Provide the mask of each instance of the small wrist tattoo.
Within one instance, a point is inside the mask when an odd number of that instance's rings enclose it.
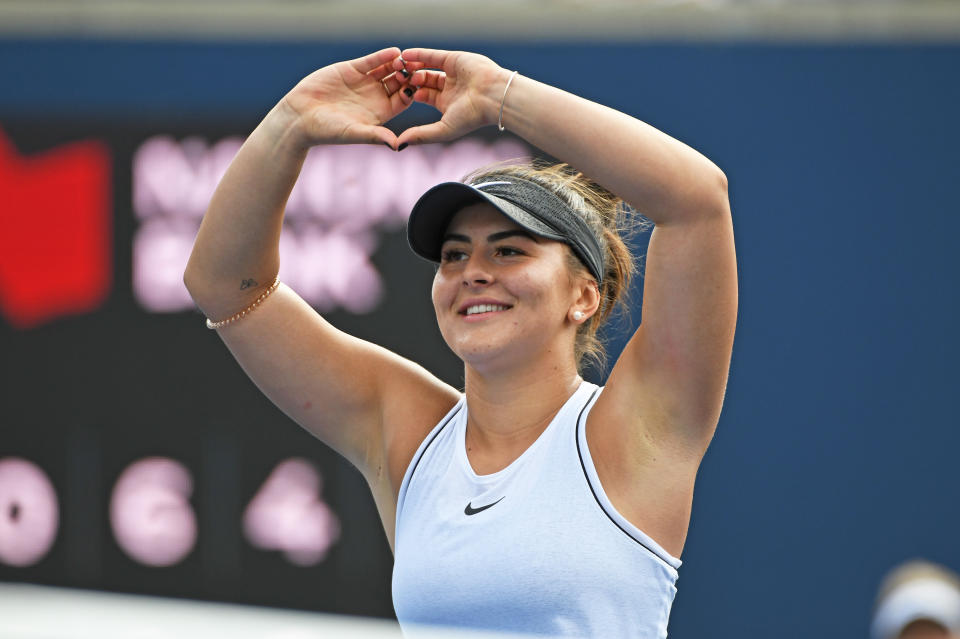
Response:
[[[252,279],[246,279],[241,282],[240,290],[244,290],[251,287],[257,286],[259,284],[255,280],[251,278]]]

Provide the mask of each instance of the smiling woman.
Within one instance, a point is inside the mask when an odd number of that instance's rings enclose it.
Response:
[[[597,312],[591,315],[575,309],[576,338],[574,344],[574,354],[579,372],[591,361],[600,369],[606,368],[606,353],[597,335],[599,329],[617,307],[626,305],[625,294],[635,270],[634,261],[625,241],[631,235],[648,229],[649,223],[630,209],[623,201],[567,164],[534,163],[515,165],[503,163],[475,171],[465,179],[465,184],[449,183],[439,185],[424,195],[411,214],[408,230],[411,248],[423,257],[440,263],[442,253],[437,247],[441,241],[452,237],[449,231],[442,233],[449,223],[449,212],[476,202],[485,202],[498,212],[502,221],[511,222],[527,237],[536,242],[536,236],[563,243],[571,278],[585,276],[592,279],[598,289],[600,300]],[[518,234],[509,230],[504,232],[503,240]],[[504,251],[516,250],[506,245]],[[555,229],[565,229],[565,234]]]
[[[392,48],[317,70],[291,90],[244,143],[218,188],[204,218],[184,278],[190,292],[246,372],[282,410],[352,462],[367,479],[395,554],[393,589],[397,617],[405,628],[433,624],[548,635],[611,637],[665,637],[690,516],[694,479],[719,418],[729,365],[737,307],[736,263],[725,175],[701,154],[636,119],[502,68],[484,56],[462,52]],[[449,141],[491,124],[505,127],[566,164],[490,167],[460,182],[432,187],[415,205],[407,227],[413,252],[438,264],[431,297],[443,338],[464,363],[464,392],[451,388],[412,362],[334,329],[287,286],[274,286],[284,206],[311,145],[381,142],[400,152],[409,145]],[[625,211],[639,209],[654,223],[647,255],[642,322],[601,388],[580,378],[582,362],[601,353],[595,334],[628,287],[634,264],[622,238]],[[439,121],[395,134],[382,125],[415,102],[427,103],[442,112]]]

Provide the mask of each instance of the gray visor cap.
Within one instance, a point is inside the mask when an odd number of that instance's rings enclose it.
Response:
[[[454,214],[466,206],[477,203],[489,203],[518,225],[535,235],[568,244],[598,282],[602,281],[604,259],[599,243],[585,222],[554,194],[537,184],[511,176],[500,179],[493,175],[490,180],[476,185],[470,185],[459,182],[446,182],[431,188],[415,204],[409,218],[407,229],[408,241],[412,249],[417,255],[434,262],[441,262],[441,249],[447,228]],[[505,197],[522,200],[528,208],[522,208]]]

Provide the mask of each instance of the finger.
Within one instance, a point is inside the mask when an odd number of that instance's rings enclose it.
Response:
[[[387,63],[400,55],[400,51],[398,47],[390,47],[347,62],[357,71],[364,74],[368,73],[379,66]]]
[[[381,80],[381,82],[387,91],[388,97],[391,97],[400,90],[404,83],[399,80],[395,73]]]
[[[384,143],[395,150],[398,146],[397,136],[391,131],[385,127],[373,125],[356,125],[349,130],[349,139],[354,142],[360,143],[379,144]]]
[[[420,62],[405,61],[401,58],[398,58],[394,63],[394,69],[398,71],[404,69],[409,72],[412,73],[425,67],[424,63]]]
[[[407,80],[402,79],[402,77],[395,74],[380,81],[387,98],[392,101],[396,98],[400,100],[405,108],[411,104],[414,100],[414,94],[418,87],[411,86]]]
[[[440,95],[440,91],[436,89],[422,87],[415,91],[412,97],[414,101],[430,105],[435,108],[437,108],[437,101]]]
[[[446,74],[440,71],[427,71],[424,70],[413,73],[409,82],[415,86],[428,88],[442,91],[445,85]]]
[[[442,120],[425,125],[410,128],[401,133],[396,140],[399,146],[406,144],[422,144],[434,142],[440,142],[453,139],[457,136]]]
[[[391,64],[393,70],[396,74],[398,78],[402,78],[408,82],[411,75],[425,66],[421,63],[408,63],[404,64],[401,58],[396,58]]]
[[[388,76],[393,74],[395,71],[393,67],[393,61],[378,66],[366,74],[374,79],[381,80]]]
[[[397,58],[397,63],[394,67],[399,67],[401,68],[396,70],[405,69],[411,73],[418,71],[426,66],[423,62],[411,62],[408,60],[404,61],[407,63],[399,62],[404,58]]]
[[[404,60],[411,62],[422,62],[426,67],[435,68],[443,68],[453,52],[444,50],[420,48],[405,49],[401,54]]]
[[[390,97],[405,85],[410,83],[410,79],[413,75],[401,66],[399,71],[392,71],[393,62],[389,64],[381,66],[366,75],[379,79],[387,90]],[[413,95],[411,90],[410,96]]]
[[[408,84],[404,84],[397,94],[401,101],[405,106],[409,106],[415,99],[414,97],[418,87],[411,86]]]

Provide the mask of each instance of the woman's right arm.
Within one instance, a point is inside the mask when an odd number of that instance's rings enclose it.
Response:
[[[341,143],[385,143],[396,148],[396,136],[381,125],[411,104],[401,76],[391,76],[399,50],[394,48],[320,69],[303,80],[272,110],[245,142],[216,190],[200,228],[183,280],[203,314],[215,321],[226,318],[249,306],[274,279],[279,269],[279,243],[284,207],[311,145]],[[217,331],[250,378],[288,416],[336,450],[364,472],[379,501],[398,487],[405,467],[423,436],[456,401],[457,393],[418,366],[385,350],[336,330],[288,287],[282,285],[253,312]]]
[[[399,57],[399,48],[383,50],[362,58],[325,67],[306,77],[275,106],[245,142],[216,189],[202,223],[184,277],[188,289],[202,310],[215,320],[226,317],[245,307],[276,274],[279,267],[278,246],[285,204],[296,181],[309,148],[314,145],[383,142],[396,148],[396,136],[380,125],[408,107],[411,100],[402,93],[391,63]],[[394,85],[393,95],[387,96],[381,79],[387,77]]]

